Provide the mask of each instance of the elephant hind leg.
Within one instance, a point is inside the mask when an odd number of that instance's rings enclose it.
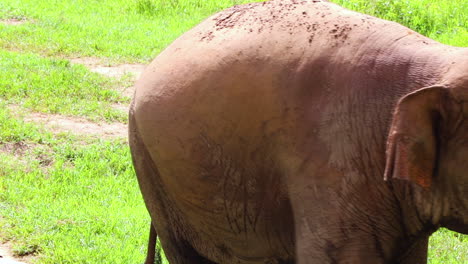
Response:
[[[403,264],[420,263],[422,264],[427,263],[428,245],[429,240],[429,236],[425,236],[414,242],[406,252],[406,253],[401,256],[396,263]]]
[[[170,264],[217,264],[201,256],[185,238],[180,236],[180,230],[184,230],[182,226],[176,227],[177,213],[174,212],[175,209],[169,200],[168,195],[165,193],[164,186],[160,178],[159,170],[150,155],[139,133],[133,114],[130,114],[129,121],[129,141],[132,157],[140,188],[152,221],[148,246],[148,254],[145,264],[153,264],[156,260],[156,239],[159,235],[161,245]]]
[[[175,260],[171,260],[170,264],[171,263],[191,263],[210,264],[214,264],[214,263],[202,257],[189,245],[184,241],[177,241],[175,240],[167,246],[167,251],[166,255],[170,258],[175,258]],[[162,264],[160,253],[156,251],[157,233],[155,227],[151,222],[150,228],[150,232],[148,246],[147,256],[145,264]],[[174,250],[174,253],[170,252]]]
[[[169,263],[173,264],[216,264],[216,262],[213,262],[202,256],[185,240],[173,237],[168,241],[164,241],[165,246],[163,246],[166,255],[168,259]]]

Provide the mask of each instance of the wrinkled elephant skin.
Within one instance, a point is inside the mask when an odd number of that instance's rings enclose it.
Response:
[[[428,236],[441,226],[467,234],[468,223],[468,49],[443,45],[398,24],[350,11],[324,1],[274,1],[236,6],[216,14],[177,39],[150,64],[137,83],[135,97],[130,110],[130,141],[133,159],[142,194],[167,257],[171,264],[189,263],[426,263]]]

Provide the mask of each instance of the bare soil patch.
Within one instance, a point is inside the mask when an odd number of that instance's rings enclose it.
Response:
[[[0,143],[0,153],[4,153],[10,156],[14,157],[15,164],[20,164],[23,166],[27,167],[30,165],[31,159],[38,161],[41,167],[45,172],[54,164],[54,160],[51,154],[54,151],[48,146],[35,143],[27,142],[8,142],[4,143]]]
[[[106,76],[115,78],[119,78],[127,74],[131,74],[133,81],[136,81],[140,76],[146,66],[145,64],[128,64],[110,65],[106,65],[106,62],[101,59],[92,57],[82,57],[78,58],[74,58],[70,59],[71,62],[77,64],[81,64],[85,66],[90,69],[90,71],[98,73]],[[123,96],[133,97],[135,89],[133,85],[129,87],[125,87],[121,92]]]
[[[8,143],[0,144],[0,151],[11,154],[18,157],[21,156],[23,156],[30,148],[30,146],[29,146],[23,142],[17,142],[13,143]]]
[[[39,113],[32,113],[25,116],[24,120],[28,122],[33,122],[41,124],[50,129],[55,133],[67,132],[80,135],[88,135],[97,137],[114,138],[118,138],[127,139],[127,125],[120,123],[94,123],[82,118],[64,116]]]
[[[128,97],[133,98],[135,90],[135,86],[131,86],[129,87],[125,87],[122,91],[121,89],[121,94],[124,96]]]
[[[126,113],[128,113],[130,104],[112,104],[112,108],[113,108],[119,111]]]
[[[123,64],[111,66],[112,65],[105,65],[105,62],[98,58],[88,57],[82,57],[80,58],[74,58],[69,60],[73,63],[85,65],[87,67],[92,71],[104,75],[111,77],[120,77],[124,75],[129,73],[133,75],[136,80],[140,75],[147,65],[142,64]]]
[[[0,264],[26,264],[30,257],[25,257],[17,258],[19,257],[14,257],[13,253],[11,249],[11,245],[8,243],[0,243]]]
[[[16,25],[20,25],[24,24],[28,22],[28,20],[26,20],[13,18],[11,19],[0,19],[0,23],[3,24],[7,25],[11,25],[15,26]]]

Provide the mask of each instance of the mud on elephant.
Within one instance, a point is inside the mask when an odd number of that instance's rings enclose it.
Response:
[[[426,263],[428,236],[442,226],[461,233],[468,233],[468,49],[443,45],[398,24],[350,11],[324,1],[273,1],[237,6],[215,14],[176,40],[153,61],[139,80],[130,112],[130,144],[138,181],[154,225],[147,264],[153,261],[156,230],[169,263]]]

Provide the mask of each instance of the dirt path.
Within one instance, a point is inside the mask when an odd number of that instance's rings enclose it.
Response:
[[[26,264],[26,262],[21,262],[24,260],[12,257],[13,255],[11,251],[11,245],[10,247],[9,243],[2,243],[4,244],[0,244],[0,264]]]
[[[128,129],[126,124],[120,123],[94,123],[82,118],[61,116],[62,115],[55,115],[39,113],[32,113],[24,118],[25,121],[43,124],[47,128],[48,128],[55,133],[68,132],[79,135],[89,135],[104,138],[126,138]]]
[[[98,58],[88,57],[82,57],[78,58],[69,59],[72,63],[85,65],[87,67],[93,72],[99,73],[111,77],[120,77],[128,73],[134,74],[135,78],[139,78],[140,74],[144,69],[146,65],[142,64],[123,64],[112,66],[106,66],[104,61]]]
[[[11,26],[14,26],[24,24],[28,22],[28,20],[24,20],[13,18],[11,19],[0,19],[0,23],[3,24]]]

